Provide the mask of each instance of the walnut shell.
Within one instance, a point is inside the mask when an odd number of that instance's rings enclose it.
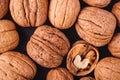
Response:
[[[12,21],[6,20],[0,20],[0,53],[15,49],[17,46],[19,42],[19,35],[17,31],[16,32],[16,27],[14,23]]]
[[[116,57],[120,57],[120,33],[116,33],[118,34],[115,34],[113,38],[109,44],[108,43],[108,48],[112,55]]]
[[[97,64],[97,65],[95,69],[95,72],[94,72],[96,80],[120,80],[120,59],[119,58],[111,57],[107,57],[103,59]]]
[[[9,0],[0,0],[0,11],[1,9],[0,14],[0,19],[4,17],[8,11]]]
[[[72,27],[72,26],[76,20],[80,10],[80,4],[79,0],[50,0],[49,15],[50,16],[48,16],[51,23],[57,28],[62,29],[66,29]]]
[[[36,66],[31,59],[24,55],[24,54],[18,52],[10,51],[8,52],[6,52],[0,55],[0,80],[32,80],[34,77],[36,73]]]
[[[10,9],[11,15],[15,22],[21,26],[24,27],[37,27],[45,23],[45,22],[47,18],[48,3],[48,0],[10,0]]]
[[[74,80],[73,76],[72,76],[68,70],[64,68],[55,68],[57,69],[53,69],[48,72],[47,79],[45,80]]]
[[[107,6],[111,1],[112,0],[83,0],[84,2],[91,6],[102,8]]]
[[[89,76],[90,77],[83,77],[79,79],[81,80],[95,80],[95,79]]]
[[[99,58],[99,54],[98,50],[94,47],[92,46],[88,43],[84,41],[77,41],[77,42],[73,44],[73,46],[69,52],[67,56],[67,62],[66,60],[67,67],[70,72],[76,76],[83,76],[88,74],[93,71],[93,70],[95,67],[97,63]]]
[[[43,26],[38,27],[30,39],[30,40],[27,45],[27,51],[29,56],[40,65],[44,67],[51,68],[59,66],[61,63],[63,58],[67,53],[70,47],[70,44],[67,38],[62,32],[55,28],[53,28],[49,26],[46,25],[45,27],[45,25]]]
[[[115,3],[112,9],[112,12],[116,17],[118,21],[118,25],[120,28],[120,0],[119,2]]]
[[[93,7],[85,7],[81,12],[79,15],[78,22],[76,24],[76,30],[79,36],[86,41],[91,44],[97,47],[100,47],[105,45],[108,44],[112,37],[116,27],[116,20],[113,14],[105,10],[99,8]]]

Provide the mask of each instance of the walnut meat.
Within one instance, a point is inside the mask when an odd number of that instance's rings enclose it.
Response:
[[[90,77],[84,77],[80,78],[80,80],[96,80],[94,78]]]
[[[50,0],[49,15],[50,16],[48,16],[51,23],[56,27],[60,29],[65,29],[69,28],[73,25],[77,18],[78,14],[80,10],[80,4],[79,0]]]
[[[79,15],[78,20],[78,22],[76,24],[76,30],[79,36],[89,43],[97,47],[103,46],[109,43],[113,35],[114,31],[116,27],[116,20],[113,14],[105,10],[99,8],[93,7],[87,7],[83,9]]]
[[[95,72],[94,72],[96,80],[120,80],[120,59],[119,58],[111,57],[107,57],[103,59],[97,64],[97,65],[95,69]]]
[[[112,0],[83,0],[84,2],[91,6],[102,8],[107,6],[111,1]]]
[[[45,80],[74,80],[73,76],[72,76],[68,70],[64,68],[55,68],[57,69],[53,69],[48,72],[47,79]]]
[[[112,12],[116,17],[117,18],[119,27],[120,27],[120,1],[116,3],[115,3],[112,9]]]
[[[70,47],[70,45],[69,41],[65,35],[60,31],[58,29],[54,28],[51,27],[46,25],[45,27],[45,25],[43,26],[38,27],[34,33],[31,37],[28,43],[27,44],[27,51],[29,56],[36,62],[40,65],[44,67],[51,68],[59,66],[62,62],[63,57],[67,54]]]
[[[31,59],[24,55],[24,54],[18,52],[10,51],[8,52],[6,52],[0,55],[0,80],[32,80],[34,77],[36,73],[36,66]]]
[[[84,41],[78,41],[74,44],[73,45],[73,46],[71,50],[69,52],[67,56],[67,62],[66,60],[67,67],[70,72],[76,76],[83,76],[88,74],[93,71],[93,70],[95,67],[97,63],[99,58],[99,54],[98,50],[86,42]]]
[[[37,27],[43,24],[44,24],[45,20],[46,22],[47,16],[48,4],[48,0],[10,0],[10,9],[11,15],[15,22],[21,26],[24,27]]]
[[[120,33],[116,33],[118,34],[115,34],[113,38],[109,44],[108,43],[108,48],[112,55],[116,57],[120,57]]]
[[[12,21],[8,20],[0,20],[0,53],[15,49],[17,46],[19,42],[19,35],[16,29],[16,27],[14,23]]]

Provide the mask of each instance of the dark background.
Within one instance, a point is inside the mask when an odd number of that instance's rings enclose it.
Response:
[[[18,46],[14,51],[22,52],[22,53],[27,55],[26,49],[26,45],[30,38],[36,28],[34,27],[27,28],[23,28],[18,25],[14,22],[16,25],[16,27],[20,37],[20,41]],[[77,35],[77,34],[75,30],[75,25],[74,25],[70,28],[65,30],[61,30],[64,34],[65,32],[65,34],[69,40],[71,44],[72,45],[75,41],[80,40],[82,39]],[[37,73],[34,79],[35,80],[46,80],[46,76],[48,72],[50,69],[42,67],[36,63],[37,67]],[[108,50],[107,48],[107,44],[106,46],[100,47],[98,49],[100,53],[100,57],[99,60],[103,58],[108,56],[112,56]],[[105,8],[103,8],[111,12],[112,7],[116,2],[120,1],[120,0],[112,0],[110,4],[106,7]],[[8,19],[13,21],[13,20],[10,14],[10,11],[8,11],[8,12],[4,18],[2,19]],[[62,63],[59,67],[65,67],[66,69],[66,56],[65,56]],[[86,4],[81,0],[80,1],[81,5],[81,9],[88,5]],[[120,32],[120,30],[117,25],[116,28],[115,33],[116,33]],[[90,76],[94,77],[94,71],[89,74],[85,76]],[[47,20],[45,24],[45,25],[49,25],[52,26],[48,19]],[[74,76],[74,80],[79,80],[80,77]]]

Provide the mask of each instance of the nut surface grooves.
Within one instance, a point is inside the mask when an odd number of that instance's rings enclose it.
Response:
[[[61,63],[63,58],[67,53],[70,47],[70,44],[67,38],[62,32],[55,28],[49,27],[51,26],[44,25],[39,27],[38,27],[30,39],[30,40],[27,45],[27,51],[29,56],[40,65],[44,67],[51,68],[59,66]]]

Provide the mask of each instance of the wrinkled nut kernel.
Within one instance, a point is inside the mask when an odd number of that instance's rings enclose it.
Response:
[[[86,42],[84,41],[78,41],[74,44],[73,45],[73,46],[71,50],[69,52],[67,57],[67,61],[66,64],[67,62],[67,67],[70,72],[76,76],[83,76],[89,74],[95,67],[98,61],[99,56],[98,51],[98,50]]]

